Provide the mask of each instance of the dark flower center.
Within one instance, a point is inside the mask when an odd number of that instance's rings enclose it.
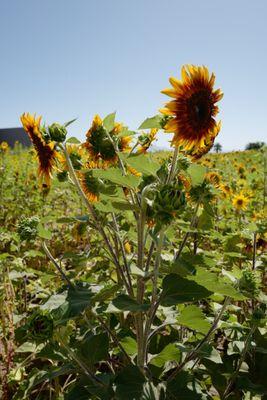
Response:
[[[212,115],[212,104],[209,93],[208,92],[203,90],[193,94],[188,100],[187,103],[188,113],[191,120],[193,124],[199,127],[203,127],[209,122]]]

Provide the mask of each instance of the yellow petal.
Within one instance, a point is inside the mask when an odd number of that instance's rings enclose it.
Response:
[[[177,92],[174,89],[168,88],[165,89],[160,92],[164,94],[166,95],[174,98],[178,97],[177,96]]]

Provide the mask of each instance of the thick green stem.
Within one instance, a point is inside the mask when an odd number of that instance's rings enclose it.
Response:
[[[94,209],[92,205],[87,198],[83,191],[79,181],[77,177],[71,161],[65,145],[60,145],[61,149],[63,150],[67,163],[70,174],[71,177],[80,195],[88,209],[100,234],[101,234],[103,238],[114,263],[120,272],[122,280],[129,294],[132,294],[128,283],[126,279],[123,271],[118,260],[110,242],[108,238],[104,229],[98,219]]]

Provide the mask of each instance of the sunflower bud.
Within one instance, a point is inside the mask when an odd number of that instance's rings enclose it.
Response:
[[[28,338],[36,341],[37,342],[42,342],[51,338],[53,334],[53,321],[51,317],[47,314],[37,313],[38,314],[33,314],[30,318],[27,324],[27,336]]]
[[[256,298],[259,293],[259,285],[257,277],[255,273],[255,271],[249,270],[244,270],[241,277],[239,281],[239,290],[246,296],[250,298]]]
[[[173,216],[185,206],[186,201],[184,192],[180,188],[180,186],[167,184],[163,185],[157,193],[154,202],[154,208],[156,215],[156,220],[157,218],[163,223],[168,223],[172,220]]]
[[[39,223],[39,218],[35,216],[32,217],[26,218],[25,218],[20,221],[17,227],[17,231],[21,241],[26,240],[26,241],[33,240],[36,238],[37,234],[37,227]]]
[[[266,304],[261,304],[254,310],[252,316],[252,321],[251,319],[252,324],[257,326],[264,327],[266,324],[266,316],[267,318],[266,311]]]
[[[54,123],[48,127],[48,130],[51,140],[60,143],[65,141],[67,133],[67,131],[66,127],[57,123]]]

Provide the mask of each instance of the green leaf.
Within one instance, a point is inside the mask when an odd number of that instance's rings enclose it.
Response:
[[[192,185],[193,186],[197,186],[202,184],[204,180],[204,177],[207,171],[207,168],[204,166],[197,164],[191,164],[187,170],[188,173],[191,179]]]
[[[66,300],[67,296],[67,292],[64,292],[60,294],[55,294],[50,296],[47,302],[40,306],[42,307],[39,307],[43,310],[46,310],[51,311],[58,308],[63,305]]]
[[[201,285],[211,292],[221,294],[225,296],[228,296],[236,300],[243,300],[246,298],[242,294],[235,289],[231,284],[224,282],[222,277],[219,278],[217,274],[209,271],[203,268],[198,268],[195,276],[193,276],[187,278]]]
[[[93,301],[96,302],[100,302],[108,300],[119,290],[120,286],[119,284],[112,285],[109,284],[103,288],[93,297]]]
[[[141,399],[141,397],[143,390],[143,386],[145,382],[145,377],[140,371],[138,367],[133,365],[130,365],[123,369],[118,375],[115,380],[116,390],[116,400],[137,400]]]
[[[145,175],[152,175],[156,176],[156,171],[160,168],[160,164],[153,159],[150,154],[134,154],[126,158],[125,156],[124,158],[127,164],[138,171],[139,172]]]
[[[44,228],[44,226],[39,223],[37,227],[37,234],[40,238],[44,239],[49,240],[52,238],[52,233],[48,230]]]
[[[205,398],[195,390],[197,385],[195,381],[194,376],[190,375],[188,372],[184,371],[180,371],[175,378],[167,382],[167,392],[168,392],[173,395],[173,399],[190,400],[201,400]],[[193,390],[190,389],[193,388]]]
[[[107,170],[102,170],[98,169],[92,170],[93,176],[97,178],[104,179],[110,181],[123,187],[134,188],[138,186],[140,182],[140,178],[136,177],[137,176],[130,175],[124,176],[119,168],[110,168]]]
[[[119,137],[128,136],[132,136],[137,134],[137,132],[130,130],[126,127],[122,127],[124,128],[116,135]]]
[[[170,274],[165,277],[162,284],[163,288],[161,299],[161,304],[165,306],[169,306],[177,304],[186,302],[190,302],[202,299],[207,297],[212,293],[204,287],[190,280],[181,277],[181,276],[174,274]]]
[[[149,304],[139,304],[138,302],[127,295],[126,294],[122,294],[118,296],[112,301],[112,303],[118,310],[125,311],[137,312],[141,311],[145,311],[149,308]]]
[[[206,343],[201,346],[201,347],[197,352],[200,358],[203,358],[208,359],[213,362],[217,364],[222,364],[222,360],[219,352],[213,347],[210,344]]]
[[[75,137],[69,137],[71,138],[67,139],[66,143],[76,144],[80,144],[81,142]]]
[[[140,125],[138,129],[149,129],[156,128],[161,129],[161,122],[163,118],[163,116],[161,115],[155,115],[154,117],[148,118]]]
[[[64,126],[67,127],[77,120],[77,118],[75,118],[65,123]]]
[[[113,129],[115,124],[115,120],[116,112],[115,112],[113,113],[112,113],[106,116],[103,121],[103,125],[107,130],[109,132]]]
[[[79,316],[85,309],[93,304],[93,298],[95,294],[90,287],[82,287],[69,288],[67,295],[66,300],[59,308],[55,310],[59,314],[60,322],[64,322],[65,320],[75,318]]]
[[[131,356],[135,355],[137,352],[137,343],[135,339],[131,337],[128,336],[121,339],[120,342],[122,346],[126,352],[128,354]]]
[[[181,357],[181,353],[179,349],[173,343],[169,343],[161,352],[151,359],[150,364],[160,368],[164,366],[166,362],[175,361],[179,362]]]
[[[171,266],[171,273],[176,273],[182,276],[191,275],[195,273],[194,260],[192,256],[193,255],[185,254],[183,256],[182,254],[179,258],[175,259]]]
[[[108,352],[109,346],[109,342],[108,335],[105,333],[99,333],[101,334],[87,336],[84,340],[80,347],[80,353],[85,360],[91,365],[93,365],[97,363],[98,362],[103,361],[107,359],[109,354]]]
[[[178,318],[178,323],[190,329],[195,330],[201,333],[206,334],[209,330],[211,326],[211,325],[204,315],[201,309],[197,306],[193,305],[189,305],[182,310],[180,315]]]

